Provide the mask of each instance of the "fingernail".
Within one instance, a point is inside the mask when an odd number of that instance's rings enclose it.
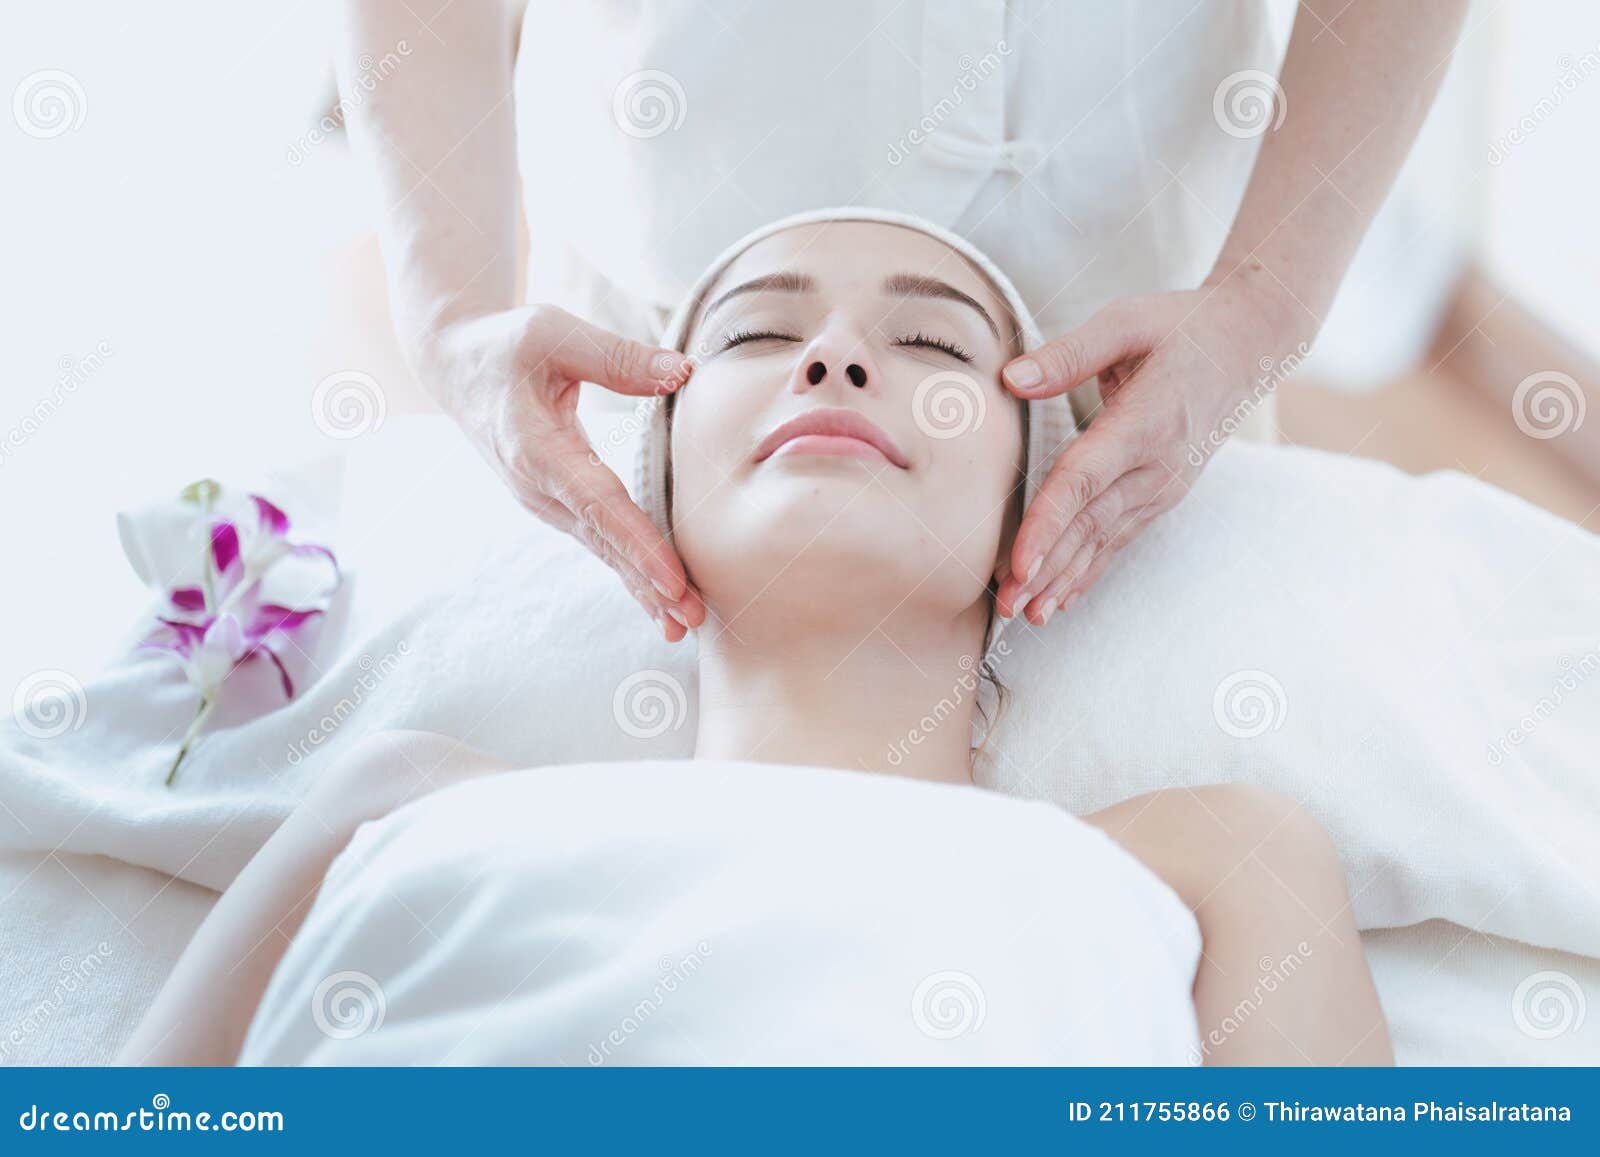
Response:
[[[693,368],[693,363],[681,354],[673,353],[663,353],[656,358],[654,364],[658,377],[669,382],[675,382],[681,379],[686,380]]]
[[[1029,567],[1024,580],[1025,585],[1032,582],[1037,576],[1042,566],[1043,560],[1042,556],[1034,560],[1034,561]]]
[[[1047,599],[1041,608],[1040,613],[1040,626],[1047,625],[1051,617],[1055,612],[1057,608],[1056,600],[1052,599]]]
[[[678,597],[674,592],[672,588],[659,580],[652,579],[652,584],[659,594],[665,599],[674,600]]]
[[[1014,387],[1024,389],[1035,387],[1044,379],[1039,364],[1030,359],[1022,359],[1011,364],[1004,370],[1004,376],[1008,383]]]
[[[668,615],[687,630],[690,629],[690,624],[685,615],[676,607],[669,606],[666,609]]]

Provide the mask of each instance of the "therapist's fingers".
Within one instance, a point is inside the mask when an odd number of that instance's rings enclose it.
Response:
[[[562,508],[563,520],[552,520],[573,535],[603,562],[612,568],[635,601],[655,620],[668,642],[679,642],[691,628],[703,624],[706,614],[704,605],[698,593],[691,586],[682,598],[667,600],[620,552],[598,523],[582,521]]]
[[[1017,584],[1004,603],[1013,608],[1027,607],[1030,602],[1038,602],[1042,594],[1071,567],[1084,549],[1101,545],[1120,533],[1140,510],[1159,499],[1165,489],[1174,485],[1173,474],[1158,465],[1142,465],[1125,473],[1093,499],[1072,519],[1046,555],[1044,564],[1031,581]]]
[[[680,558],[641,508],[636,505],[618,477],[606,467],[592,462],[587,444],[574,432],[568,443],[550,453],[551,469],[544,489],[566,509],[572,521],[568,529],[627,580],[631,571],[656,591],[663,609],[676,609],[686,619],[685,626],[698,626],[704,619],[704,604],[688,582]]]
[[[1024,398],[1050,397],[1083,385],[1114,366],[1144,356],[1153,344],[1138,299],[1116,303],[1103,309],[1078,328],[1008,363],[1002,371],[1002,380],[1013,393]]]
[[[1079,514],[1125,474],[1143,464],[1148,436],[1138,411],[1124,408],[1108,408],[1082,435],[1068,444],[1025,513],[1010,555],[1012,572],[1024,585],[1034,583],[1042,573],[1047,556]]]
[[[1091,541],[1082,546],[1072,562],[1056,580],[1034,597],[1024,611],[1025,617],[1037,626],[1045,626],[1055,614],[1064,611],[1080,598],[1098,579],[1101,573],[1118,552],[1137,537],[1157,511],[1150,505],[1132,513],[1121,531],[1105,541]]]
[[[592,382],[623,394],[646,396],[671,393],[686,383],[694,368],[691,360],[681,353],[633,341],[586,322],[554,306],[538,306],[530,317],[525,347],[529,356],[569,380]]]

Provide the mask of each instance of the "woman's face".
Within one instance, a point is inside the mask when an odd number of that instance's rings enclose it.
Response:
[[[1021,407],[999,384],[999,370],[1016,351],[1013,320],[1002,299],[965,259],[925,233],[883,223],[839,222],[796,227],[762,240],[739,256],[708,291],[686,348],[698,361],[692,381],[674,401],[671,448],[674,536],[690,574],[716,613],[737,631],[737,618],[759,601],[785,617],[937,615],[987,617],[985,591],[1017,508],[1022,454]]]

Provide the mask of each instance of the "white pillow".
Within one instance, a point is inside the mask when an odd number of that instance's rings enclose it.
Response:
[[[1016,699],[979,774],[982,782],[1009,793],[1048,797],[1081,814],[1156,788],[1230,781],[1259,784],[1302,801],[1333,834],[1349,875],[1355,913],[1361,928],[1400,926],[1442,917],[1462,926],[1593,956],[1600,949],[1600,537],[1454,471],[1415,479],[1383,465],[1313,451],[1234,444],[1218,455],[1190,496],[1131,546],[1072,610],[1017,648],[1003,674]]]

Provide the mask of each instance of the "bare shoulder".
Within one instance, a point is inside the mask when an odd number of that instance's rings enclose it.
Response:
[[[1141,795],[1081,818],[1109,835],[1171,886],[1193,909],[1199,907],[1247,864],[1289,882],[1326,877],[1336,880],[1342,893],[1343,879],[1335,849],[1325,830],[1300,804],[1286,796],[1242,783],[1176,788]],[[1260,873],[1254,871],[1242,875],[1253,878]]]
[[[412,800],[467,780],[511,770],[512,764],[447,735],[419,730],[386,730],[364,737],[323,771],[302,804],[328,819],[360,822],[381,817]]]

